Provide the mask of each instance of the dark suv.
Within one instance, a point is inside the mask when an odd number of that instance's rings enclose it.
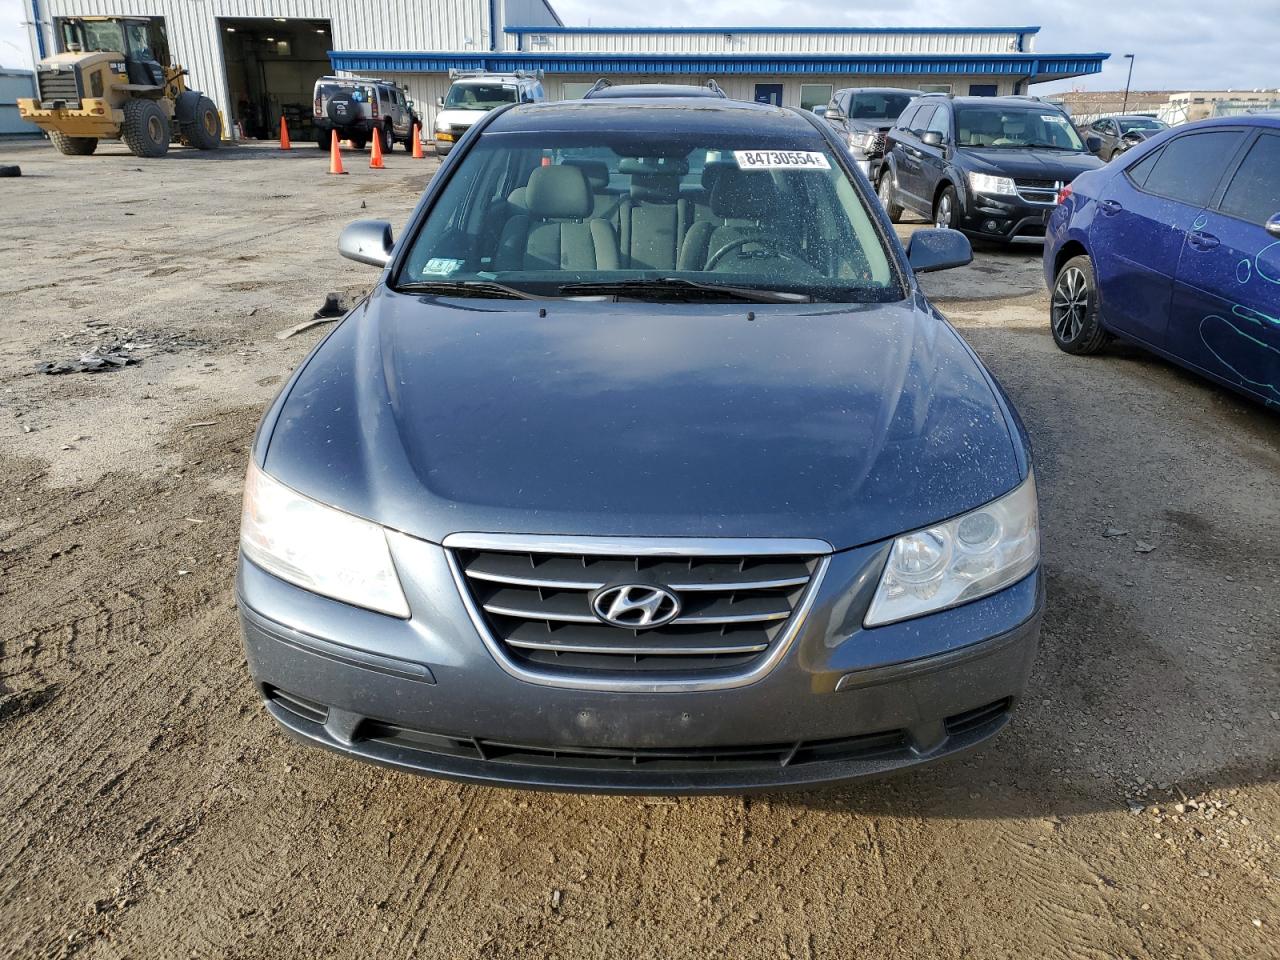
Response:
[[[918,90],[895,88],[844,88],[835,91],[826,108],[824,118],[833,126],[852,152],[860,169],[874,182],[878,177],[885,150],[886,136],[894,122],[913,99],[922,95]]]
[[[895,223],[905,208],[930,218],[935,224],[960,230],[973,237],[998,242],[1041,241],[1061,189],[1082,172],[1098,168],[1102,162],[1092,154],[1094,137],[1086,147],[1067,114],[1057,106],[1033,97],[953,97],[932,93],[911,102],[888,134],[885,159],[878,186],[880,200]]]

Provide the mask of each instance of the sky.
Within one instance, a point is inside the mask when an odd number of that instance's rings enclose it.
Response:
[[[1275,52],[1280,46],[1280,0],[1163,0],[1136,5],[1132,0],[1076,0],[1033,9],[1025,0],[952,0],[944,4],[931,0],[882,0],[853,4],[845,0],[796,0],[763,4],[752,0],[639,0],[551,0],[567,25],[628,26],[1019,26],[1041,25],[1036,50],[1047,53],[1113,53],[1100,75],[1052,84],[1036,85],[1036,92],[1051,93],[1073,88],[1106,90],[1123,89],[1127,65],[1123,53],[1135,53],[1133,89],[1243,89],[1280,87],[1280,72],[1275,69]],[[0,0],[0,66],[31,66],[24,22],[30,15],[30,0]]]

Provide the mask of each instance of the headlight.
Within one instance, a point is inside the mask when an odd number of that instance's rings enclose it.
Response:
[[[847,141],[850,148],[861,150],[865,149],[869,136],[866,132],[850,132],[847,137]]]
[[[1039,561],[1038,510],[1034,477],[1032,473],[1018,488],[983,507],[943,523],[896,538],[865,620],[865,627],[878,626],[923,615],[989,595],[1020,580],[1035,568]]]
[[[251,464],[246,479],[240,540],[243,555],[275,576],[324,596],[397,617],[409,618],[410,611],[393,563],[384,531],[380,526],[302,496]]]
[[[450,123],[445,120],[438,118],[435,123],[435,132],[448,132],[451,128]]]
[[[1012,178],[994,176],[980,173],[970,172],[969,177],[970,186],[975,192],[992,195],[1016,195],[1016,187]]]

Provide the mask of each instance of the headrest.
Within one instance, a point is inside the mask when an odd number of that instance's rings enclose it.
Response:
[[[582,170],[587,179],[592,191],[598,191],[608,186],[610,178],[609,166],[603,161],[586,159],[567,159],[562,162],[567,166],[575,166]]]
[[[686,160],[675,158],[658,158],[624,157],[619,164],[619,173],[630,175],[666,175],[679,177],[688,174],[689,168]]]
[[[728,219],[743,219],[758,220],[769,216],[775,209],[777,198],[775,185],[768,171],[744,171],[736,167],[730,167],[718,176],[711,191],[710,202],[711,210],[715,216]]]
[[[701,177],[701,186],[709,194],[714,188],[716,182],[721,174],[727,169],[736,169],[736,162],[720,160],[707,163],[703,169]]]
[[[593,209],[593,201],[586,177],[577,166],[553,165],[536,168],[529,177],[526,192],[527,206],[532,216],[544,219],[583,219],[589,216]]]
[[[680,193],[679,177],[674,175],[634,174],[631,179],[630,196],[635,201],[670,204],[678,201]]]

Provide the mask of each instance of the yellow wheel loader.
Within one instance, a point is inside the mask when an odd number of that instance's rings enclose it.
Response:
[[[198,91],[187,89],[184,68],[160,64],[152,46],[150,20],[141,17],[83,17],[61,19],[60,52],[37,64],[38,97],[17,100],[20,116],[47,131],[53,144],[65,155],[88,155],[94,153],[99,139],[120,139],[138,157],[163,157],[173,140],[204,150],[216,149],[221,143],[221,118],[213,102]]]

